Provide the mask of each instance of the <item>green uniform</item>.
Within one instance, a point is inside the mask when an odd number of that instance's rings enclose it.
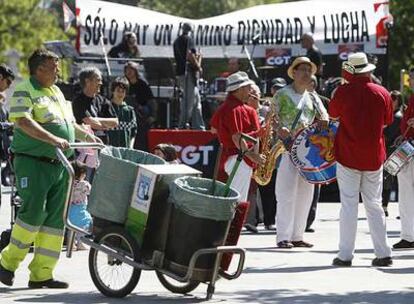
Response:
[[[0,263],[6,269],[14,272],[29,251],[30,246],[34,242],[34,257],[29,266],[30,272],[30,281],[42,281],[51,279],[60,254],[63,241],[64,224],[62,216],[68,183],[68,175],[62,164],[56,160],[55,147],[27,135],[23,130],[16,128],[11,148],[15,155],[14,164],[16,176],[16,187],[23,202],[12,230],[10,244],[2,251]],[[19,118],[31,118],[37,122],[46,130],[57,136],[73,142],[75,138],[74,125],[75,121],[70,104],[57,86],[42,88],[35,79],[31,78],[17,85],[10,103],[10,121],[14,122]],[[66,156],[70,156],[71,150],[65,151]]]
[[[132,138],[134,138],[137,129],[137,125],[135,113],[134,109],[130,106],[124,102],[120,105],[112,104],[117,116],[119,123],[117,127],[106,132],[108,133],[109,139],[109,145],[117,147],[130,147],[130,143]]]

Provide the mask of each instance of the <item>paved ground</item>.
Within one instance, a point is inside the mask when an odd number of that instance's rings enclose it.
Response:
[[[373,252],[366,221],[365,214],[361,208],[357,241],[357,249],[353,268],[335,268],[330,265],[335,255],[337,246],[339,203],[320,203],[317,221],[315,225],[316,233],[306,235],[306,240],[316,244],[313,249],[280,250],[275,248],[275,236],[271,233],[262,230],[256,235],[244,233],[239,244],[248,250],[244,273],[235,281],[220,280],[216,286],[216,292],[210,303],[298,303],[302,304],[313,303],[394,303],[414,303],[414,251],[402,251],[394,252],[394,266],[389,268],[374,268],[370,266]],[[75,252],[72,260],[62,256],[55,276],[68,280],[71,285],[67,291],[47,290],[30,290],[26,288],[28,277],[27,266],[30,256],[16,273],[16,280],[13,288],[0,287],[0,304],[17,303],[88,303],[92,304],[107,303],[198,303],[204,301],[206,285],[201,285],[190,295],[181,296],[173,294],[164,289],[153,272],[144,272],[137,287],[131,295],[123,299],[113,299],[104,297],[97,291],[90,278],[87,265],[88,251]],[[388,234],[391,245],[399,239],[399,223],[396,217],[398,212],[397,205],[393,203],[390,209],[390,216],[388,220]],[[0,211],[0,229],[8,228],[9,214],[6,194],[3,198],[4,203]]]

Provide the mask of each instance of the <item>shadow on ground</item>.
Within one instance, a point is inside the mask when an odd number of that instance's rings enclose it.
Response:
[[[369,291],[363,291],[348,293],[341,293],[313,294],[304,289],[300,290],[296,290],[294,294],[292,290],[280,289],[269,290],[267,289],[243,290],[237,294],[222,292],[217,292],[213,298],[207,303],[252,303],[269,304],[280,303],[307,304],[322,303],[326,304],[333,303],[357,303],[372,304],[383,303],[406,304],[408,299],[414,296],[414,290],[399,291],[397,292],[388,290],[375,292]],[[76,293],[44,294],[40,293],[15,300],[16,303],[62,303],[69,304],[86,303],[90,304],[117,303],[201,303],[207,301],[203,298],[196,298],[190,295],[173,295],[164,297],[154,294],[141,295],[137,294],[133,294],[123,299],[109,299],[97,293],[87,293],[89,292]]]

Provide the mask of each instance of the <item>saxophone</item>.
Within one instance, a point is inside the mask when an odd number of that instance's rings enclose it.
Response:
[[[253,178],[258,184],[262,186],[266,185],[270,182],[274,168],[275,170],[276,161],[279,156],[286,151],[284,143],[279,139],[277,139],[275,144],[273,144],[273,139],[275,130],[273,128],[273,121],[277,116],[275,111],[272,106],[270,111],[267,116],[264,125],[262,135],[259,139],[259,153],[264,155],[267,159],[263,165],[258,165],[253,174]]]

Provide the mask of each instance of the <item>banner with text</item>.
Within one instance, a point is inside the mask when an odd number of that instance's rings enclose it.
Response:
[[[203,172],[203,176],[211,178],[213,174],[215,162],[219,145],[216,135],[209,131],[187,130],[152,129],[148,133],[148,146],[150,153],[159,143],[166,143],[174,145],[181,162]]]
[[[306,51],[300,45],[301,35],[307,32],[313,33],[316,44],[325,55],[338,54],[340,45],[342,49],[348,45],[362,45],[366,53],[385,54],[388,35],[388,25],[392,18],[389,13],[389,2],[378,0],[349,0],[345,1],[313,0],[264,5],[257,6],[210,18],[193,20],[136,7],[94,0],[77,0],[76,5],[77,24],[79,32],[78,49],[81,54],[103,55],[103,45],[107,52],[114,46],[120,43],[124,32],[131,31],[136,34],[140,51],[143,57],[173,57],[172,43],[181,33],[182,22],[189,22],[194,25],[193,39],[205,58],[243,57],[242,46],[252,49],[255,42],[254,58],[269,58],[268,54],[288,53],[292,56],[304,55]]]

